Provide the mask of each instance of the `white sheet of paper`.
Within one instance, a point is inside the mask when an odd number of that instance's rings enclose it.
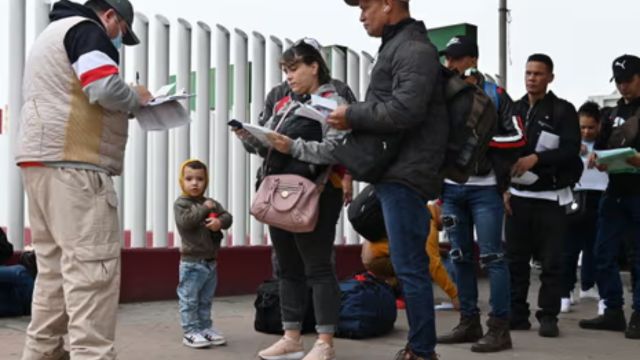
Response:
[[[528,171],[527,171],[519,177],[512,177],[511,182],[516,184],[523,185],[531,185],[536,182],[539,178],[535,173]]]
[[[160,105],[167,102],[172,101],[184,100],[189,98],[195,96],[195,94],[178,94],[176,95],[163,96],[157,97],[155,98],[150,101],[147,106],[151,106],[151,107]]]
[[[182,126],[188,124],[191,120],[188,112],[177,100],[164,102],[155,106],[148,106],[142,107],[134,114],[142,129],[146,131],[160,131]]]
[[[586,163],[584,169],[582,176],[579,181],[576,185],[576,189],[586,190],[590,190],[605,191],[607,187],[608,183],[608,174],[605,172],[601,172],[596,169],[588,169]]]
[[[326,98],[316,95],[311,95],[311,105],[314,107],[318,107],[333,111],[334,110],[336,109],[338,105],[336,101],[331,99]]]
[[[265,127],[260,126],[247,123],[243,123],[243,128],[245,129],[265,146],[270,147],[272,146],[270,141],[267,136],[268,133],[274,133],[274,131]]]
[[[154,93],[154,97],[161,97],[168,96],[173,89],[175,88],[176,84],[177,83],[172,83],[163,86],[160,88],[155,92]]]
[[[299,116],[315,120],[321,123],[326,123],[327,118],[330,112],[329,110],[323,111],[324,110],[319,110],[309,105],[305,104],[296,109],[294,113]]]
[[[559,136],[543,130],[540,135],[535,149],[536,152],[540,152],[557,149],[559,146],[560,138]]]

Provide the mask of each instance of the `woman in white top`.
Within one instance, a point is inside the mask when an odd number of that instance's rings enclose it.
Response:
[[[582,252],[582,260],[580,270],[580,298],[590,298],[599,299],[598,293],[595,287],[595,269],[593,249],[597,231],[597,219],[598,207],[601,196],[608,184],[608,178],[607,173],[601,172],[594,168],[588,169],[587,163],[589,156],[593,151],[595,141],[601,130],[600,122],[601,116],[598,104],[591,102],[587,102],[580,107],[578,112],[582,142],[581,149],[581,156],[585,164],[582,177],[574,189],[574,202],[567,207],[569,225],[565,244],[565,286],[561,304],[561,312],[570,312],[570,306],[573,302],[573,291],[577,280],[576,269],[580,252]]]

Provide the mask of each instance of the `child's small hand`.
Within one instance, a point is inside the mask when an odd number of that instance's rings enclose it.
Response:
[[[203,205],[209,209],[213,209],[215,207],[215,203],[211,199],[207,199],[204,203]]]
[[[205,221],[205,227],[206,227],[210,230],[216,232],[221,230],[222,225],[219,219],[215,218],[207,218]]]

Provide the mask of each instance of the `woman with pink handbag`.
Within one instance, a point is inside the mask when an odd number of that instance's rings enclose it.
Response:
[[[267,223],[279,265],[280,299],[284,336],[271,346],[259,352],[259,356],[264,360],[295,359],[313,360],[334,359],[333,338],[337,323],[340,306],[340,293],[334,268],[331,261],[335,229],[343,201],[342,182],[350,184],[350,180],[336,165],[330,151],[347,133],[329,127],[324,120],[333,107],[345,103],[332,84],[328,67],[322,57],[320,46],[314,39],[304,38],[296,43],[283,54],[281,64],[291,91],[274,105],[273,115],[265,125],[267,142],[251,134],[248,129],[234,129],[235,133],[243,142],[247,150],[265,158],[259,178],[259,187],[250,211],[258,220]],[[318,339],[306,357],[302,343],[301,329],[306,309],[309,286],[312,292]]]

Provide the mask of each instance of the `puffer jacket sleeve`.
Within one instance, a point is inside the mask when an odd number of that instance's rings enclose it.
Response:
[[[407,41],[401,45],[390,60],[392,69],[392,95],[389,101],[383,102],[361,102],[349,106],[346,115],[348,123],[353,130],[378,133],[389,133],[400,132],[418,127],[427,119],[428,107],[440,78],[441,74],[441,65],[438,61],[438,57],[433,47],[417,41]]]
[[[349,131],[338,130],[329,126],[325,123],[323,123],[323,138],[321,142],[315,141],[306,141],[300,138],[293,141],[291,149],[291,154],[295,159],[306,162],[318,165],[326,165],[335,164],[337,160],[333,157],[332,153],[337,145],[346,135]],[[333,95],[329,98],[335,101],[340,105],[346,104],[348,102],[338,95]]]

